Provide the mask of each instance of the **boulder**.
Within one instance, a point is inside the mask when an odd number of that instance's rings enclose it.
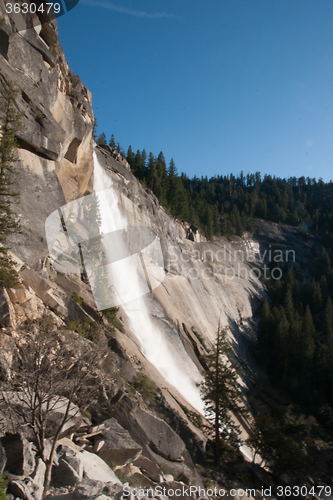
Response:
[[[31,445],[24,437],[19,434],[8,434],[0,439],[5,450],[7,459],[5,467],[10,473],[19,476],[29,476],[33,471],[35,467],[35,460]]]
[[[156,487],[156,483],[151,480],[140,471],[139,467],[130,464],[116,471],[127,479],[126,480],[130,482],[131,486],[145,487],[154,489]]]
[[[162,477],[162,472],[160,468],[153,462],[147,458],[143,456],[141,456],[133,462],[133,465],[136,466],[143,472],[151,479],[156,482],[160,482]]]
[[[61,446],[61,451],[58,458],[58,464],[54,471],[53,479],[58,483],[68,486],[74,486],[82,479],[83,475],[83,466],[79,452],[65,446]],[[58,452],[59,446],[57,450]]]
[[[63,486],[59,487],[53,485],[48,489],[48,493],[46,496],[44,500],[71,500],[72,498],[73,487],[67,487]]]
[[[137,472],[134,472],[130,475],[131,485],[136,486],[140,486],[146,488],[153,488],[157,485],[156,484],[138,470]]]
[[[174,479],[173,475],[169,474],[164,474],[164,480],[167,482],[173,482],[174,480]]]
[[[12,494],[15,498],[17,497],[20,499],[30,500],[34,500],[31,495],[31,491],[29,487],[29,482],[27,482],[19,480],[11,480],[8,486],[8,492]]]
[[[61,445],[57,447],[58,462],[59,466],[55,467],[55,478],[57,482],[66,485],[75,485],[84,478],[86,481],[93,480],[100,481],[113,484],[121,482],[107,464],[98,456],[85,450],[81,452],[65,445]]]
[[[121,483],[121,482],[107,464],[98,456],[85,450],[81,454],[81,458],[83,465],[83,472],[84,478],[96,480],[114,484],[117,483]]]
[[[31,478],[28,477],[22,480],[16,479],[10,481],[8,488],[8,492],[13,495],[16,499],[29,500],[42,500],[43,485],[37,485],[32,482]]]
[[[194,467],[192,463],[192,470],[185,462],[172,462],[160,456],[155,453],[146,445],[143,452],[146,457],[149,457],[150,460],[158,465],[164,474],[172,474],[177,480],[189,485],[194,485],[204,487],[199,475],[196,472]],[[186,458],[186,451],[184,454]]]
[[[103,427],[99,433],[103,436],[95,439],[95,450],[98,450],[98,454],[111,468],[117,465],[121,466],[125,465],[136,460],[143,450],[131,437],[128,431],[126,431],[113,417],[103,423]]]
[[[63,438],[57,441],[57,443],[58,447],[59,445],[63,445],[78,451],[82,451],[84,449],[73,442],[73,441],[68,438]]]
[[[133,439],[141,445],[148,445],[153,451],[171,461],[180,461],[183,453],[185,449],[185,445],[181,438],[175,433],[167,423],[144,410],[135,404],[126,394],[117,403],[114,407],[114,415],[118,422],[129,432]]]
[[[78,484],[73,493],[71,500],[90,500],[103,494],[103,490],[106,485],[102,482],[97,480],[95,481],[87,479]]]

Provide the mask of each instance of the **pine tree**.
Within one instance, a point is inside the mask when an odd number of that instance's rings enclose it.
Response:
[[[304,373],[306,372],[310,372],[314,352],[315,348],[315,344],[314,339],[316,335],[316,332],[311,313],[309,306],[307,306],[301,329],[299,350],[299,354],[302,368]]]
[[[294,316],[293,298],[292,295],[292,289],[290,284],[288,284],[287,287],[287,291],[283,301],[283,304],[286,316],[289,323],[292,323]]]
[[[167,201],[173,213],[175,212],[175,211],[178,199],[179,189],[177,170],[173,159],[172,157],[169,164],[168,173],[168,180]]]
[[[332,304],[331,299],[332,298],[328,297],[325,309],[323,324],[322,331],[322,341],[326,343],[332,336],[333,339],[333,308]]]
[[[106,136],[104,132],[102,132],[99,136],[97,142],[97,144],[102,146],[107,144],[106,140]]]
[[[134,166],[134,153],[133,153],[131,145],[129,145],[126,157],[127,161],[129,164],[132,169]]]
[[[140,150],[137,150],[134,161],[134,170],[135,174],[138,179],[142,180],[144,176],[144,166],[141,153]]]
[[[16,134],[22,126],[21,120],[23,115],[17,111],[15,101],[18,91],[10,84],[4,84],[0,90],[0,115],[1,119],[0,156],[0,286],[13,286],[17,281],[17,275],[13,268],[6,242],[8,236],[18,231],[19,227],[19,221],[13,209],[13,204],[17,202],[18,194],[12,188],[12,177],[15,171],[14,166],[16,160],[15,151],[17,147]]]
[[[265,367],[269,364],[270,358],[269,360],[272,329],[272,321],[270,307],[267,299],[265,299],[260,314],[260,320],[258,330],[258,335],[257,340],[259,349],[259,353],[263,366]]]
[[[144,168],[146,167],[147,155],[147,153],[145,149],[143,149],[141,153],[142,163]]]
[[[221,232],[219,221],[219,217],[218,208],[216,204],[213,209],[213,234],[217,236],[218,236],[222,233]]]
[[[111,137],[109,144],[109,146],[111,149],[115,149],[116,148],[116,144],[114,134],[112,134]]]
[[[318,284],[314,278],[312,281],[310,290],[311,294],[311,309],[314,313],[318,313],[321,311],[322,307],[322,296],[320,287],[319,282]]]
[[[147,183],[149,188],[153,190],[155,194],[154,186],[155,188],[157,174],[156,169],[156,164],[154,156],[152,152],[149,153],[149,154],[147,170],[148,170],[147,178]]]
[[[166,195],[167,193],[167,185],[168,177],[165,159],[163,152],[161,151],[157,157],[156,168],[157,174],[156,191],[155,193],[159,200],[162,205],[166,205],[167,201]]]
[[[242,400],[241,394],[237,380],[238,374],[232,359],[232,351],[227,338],[227,328],[223,329],[219,323],[216,342],[211,354],[206,357],[206,362],[208,369],[205,374],[202,386],[202,396],[205,403],[208,420],[213,423],[214,427],[215,459],[215,465],[218,466],[220,462],[221,450],[221,444],[228,443],[235,446],[239,445],[240,440],[239,435],[239,429],[232,418],[231,413],[246,415],[247,411]]]

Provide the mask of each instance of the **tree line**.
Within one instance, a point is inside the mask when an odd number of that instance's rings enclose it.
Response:
[[[245,175],[242,171],[237,177],[234,174],[196,177],[190,178],[184,173],[179,174],[173,157],[168,165],[162,151],[157,156],[144,150],[134,152],[131,146],[125,151],[112,135],[108,145],[122,154],[127,160],[134,175],[157,196],[161,204],[175,217],[196,225],[202,229],[208,238],[221,234],[226,236],[241,235],[247,230],[253,230],[252,219],[255,217],[279,223],[288,223],[298,227],[300,233],[306,237],[309,230],[321,235],[325,248],[333,247],[333,181],[326,183],[321,179],[305,177],[283,179],[269,175],[262,176],[260,172]],[[100,145],[107,145],[105,134],[101,134],[97,140]],[[333,256],[330,249],[331,261]]]
[[[258,335],[258,357],[271,382],[320,421],[333,430],[333,276],[330,259],[327,251],[322,247],[319,251],[313,250],[313,257],[309,267],[312,276],[312,280],[303,279],[301,284],[292,267],[288,271],[284,279],[276,281],[275,285],[270,288],[271,304],[266,300],[262,307]]]

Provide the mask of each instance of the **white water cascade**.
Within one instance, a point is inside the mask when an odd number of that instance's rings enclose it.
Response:
[[[178,336],[169,327],[169,336],[167,329],[162,328],[155,324],[149,314],[146,302],[149,297],[142,292],[145,283],[140,275],[135,261],[129,254],[125,238],[118,238],[112,242],[111,234],[102,238],[104,247],[111,263],[115,251],[114,246],[116,242],[118,252],[122,257],[116,264],[109,273],[112,288],[130,321],[131,328],[139,342],[141,350],[146,357],[157,369],[161,373],[165,380],[174,386],[178,391],[194,408],[203,413],[203,403],[200,396],[200,391],[196,384],[201,381],[201,376],[195,365],[186,352]],[[117,192],[112,188],[112,179],[105,171],[98,161],[97,155],[94,151],[94,189],[99,199],[102,222],[100,230],[103,235],[128,228],[126,216],[121,213]]]

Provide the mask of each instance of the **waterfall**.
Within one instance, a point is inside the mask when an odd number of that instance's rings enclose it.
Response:
[[[201,381],[201,376],[196,366],[186,352],[179,337],[169,325],[157,325],[150,316],[147,304],[151,297],[144,277],[138,270],[136,255],[130,255],[127,244],[126,231],[128,227],[126,215],[121,213],[117,191],[112,186],[111,178],[99,163],[96,152],[94,152],[94,190],[99,200],[100,209],[102,220],[100,231],[103,236],[102,240],[109,262],[114,262],[115,247],[118,254],[122,256],[113,266],[109,273],[110,283],[116,298],[116,303],[121,304],[130,322],[131,328],[139,342],[141,350],[146,357],[157,369],[161,373],[165,380],[174,386],[178,391],[194,408],[203,413],[203,403],[200,396],[200,391],[196,384]]]

